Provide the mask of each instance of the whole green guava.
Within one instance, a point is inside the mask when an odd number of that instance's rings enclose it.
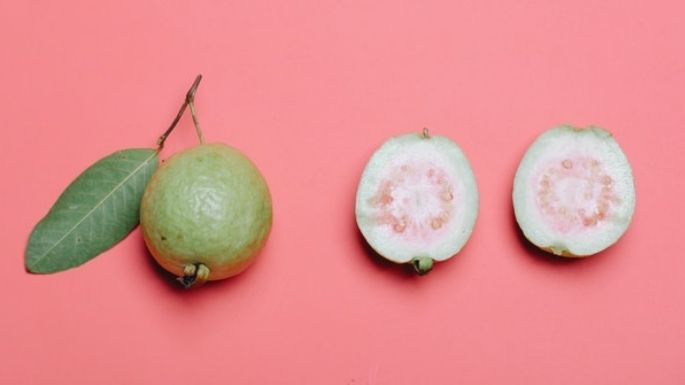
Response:
[[[186,287],[209,280],[219,280],[238,274],[247,268],[264,245],[269,234],[272,221],[272,206],[271,197],[265,180],[254,164],[238,150],[223,144],[216,143],[199,145],[173,155],[155,172],[146,188],[141,203],[140,222],[145,242],[153,257],[164,269],[178,276],[180,280]]]

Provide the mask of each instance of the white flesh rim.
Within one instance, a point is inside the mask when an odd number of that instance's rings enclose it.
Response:
[[[356,219],[360,230],[371,247],[382,256],[396,263],[415,262],[422,258],[432,265],[432,260],[443,261],[453,256],[464,246],[471,234],[477,217],[479,201],[476,181],[469,163],[461,149],[453,141],[441,136],[428,136],[424,134],[406,134],[389,139],[374,153],[365,168],[358,187],[356,198]],[[415,266],[419,272],[424,268]]]
[[[632,171],[625,154],[608,131],[594,127],[579,129],[567,126],[562,126],[548,130],[538,137],[525,154],[516,172],[513,189],[513,202],[516,219],[526,238],[539,247],[558,255],[571,256],[588,256],[601,251],[613,244],[623,235],[631,221],[635,205],[635,192]]]

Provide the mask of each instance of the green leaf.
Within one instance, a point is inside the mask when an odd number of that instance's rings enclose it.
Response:
[[[126,149],[112,154],[98,161],[87,169],[72,182],[60,196],[48,213],[36,226],[30,236],[25,256],[25,262],[28,270],[35,273],[50,273],[64,270],[81,265],[116,244],[135,228],[139,221],[139,211],[142,195],[147,184],[158,163],[158,152],[153,149]]]

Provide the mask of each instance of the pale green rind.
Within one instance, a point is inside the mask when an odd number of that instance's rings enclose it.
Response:
[[[512,197],[516,219],[525,237],[538,247],[554,254],[569,257],[582,257],[595,254],[614,244],[624,233],[631,223],[636,200],[633,174],[629,163],[624,153],[609,131],[597,127],[579,128],[568,126],[560,126],[544,132],[531,144],[520,163],[515,176]],[[554,232],[543,220],[534,201],[533,178],[547,160],[562,157],[566,154],[575,154],[590,155],[601,160],[605,170],[610,173],[615,184],[614,188],[620,194],[621,202],[613,208],[613,216],[596,228],[577,233],[561,234]]]
[[[138,222],[141,197],[147,183],[157,166],[157,151],[153,149],[126,149],[110,155],[98,161],[87,169],[74,180],[61,195],[45,217],[39,222],[31,233],[25,255],[25,262],[28,270],[35,273],[50,273],[64,270],[81,265],[116,244],[135,228]]]
[[[141,226],[146,244],[157,261],[167,270],[178,276],[183,275],[184,267],[189,264],[205,264],[210,270],[209,280],[223,279],[239,273],[247,267],[265,243],[271,228],[272,218],[271,197],[266,182],[254,164],[238,150],[222,144],[204,144],[188,149],[169,158],[153,176],[144,194],[141,207]]]
[[[355,211],[357,225],[371,247],[387,259],[397,263],[410,263],[413,259],[428,257],[436,261],[444,261],[457,254],[470,238],[478,215],[479,205],[479,196],[476,180],[467,157],[456,143],[443,136],[434,136],[426,137],[420,134],[404,134],[389,139],[372,155],[363,172],[357,189]],[[425,158],[436,162],[454,177],[460,200],[456,207],[456,220],[449,223],[451,232],[429,243],[418,242],[393,236],[376,224],[374,208],[369,205],[369,198],[374,195],[387,170],[392,169],[397,162]]]

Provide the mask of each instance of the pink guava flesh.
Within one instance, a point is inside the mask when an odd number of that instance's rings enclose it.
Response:
[[[547,223],[557,231],[563,233],[585,231],[601,225],[612,216],[612,206],[620,202],[613,189],[613,179],[603,167],[600,161],[591,157],[583,156],[565,157],[549,163],[543,170],[538,177],[533,180],[537,206]]]
[[[457,199],[454,184],[443,169],[434,164],[424,162],[411,164],[406,163],[393,167],[380,182],[377,191],[368,201],[371,207],[376,209],[375,220],[378,225],[385,226],[388,233],[408,240],[429,241],[441,236],[447,225],[453,218]]]

